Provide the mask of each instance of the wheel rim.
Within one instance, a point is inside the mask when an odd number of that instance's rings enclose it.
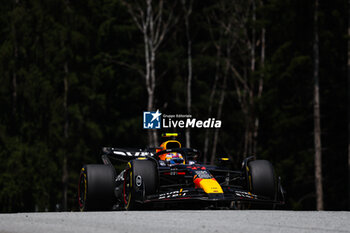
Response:
[[[79,207],[82,212],[85,208],[86,202],[87,184],[86,177],[86,172],[85,174],[84,169],[83,167],[81,174],[80,174],[78,190],[78,197]]]
[[[124,203],[125,208],[127,211],[130,207],[131,200],[132,186],[132,171],[131,173],[130,169],[127,169],[124,176],[124,187],[123,189]]]

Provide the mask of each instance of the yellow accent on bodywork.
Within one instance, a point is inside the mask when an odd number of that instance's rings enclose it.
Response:
[[[223,191],[219,183],[214,179],[204,179],[200,181],[200,188],[201,188],[207,193],[223,193]]]
[[[146,160],[148,158],[144,157],[138,157],[137,160]]]
[[[161,148],[162,146],[164,150],[166,149],[170,149],[168,148],[167,148],[167,144],[170,143],[176,143],[180,146],[177,148],[181,148],[181,143],[179,141],[175,140],[169,140],[164,142],[161,144]]]
[[[247,165],[246,168],[248,175],[249,189],[250,190],[252,190],[252,178],[249,172],[249,168]]]
[[[171,136],[176,137],[178,136],[178,133],[166,133],[161,135],[163,136],[161,137],[173,137]]]
[[[130,205],[132,196],[131,193],[132,193],[131,189],[132,191],[132,170],[130,173],[130,185],[129,189],[130,187],[128,198],[128,202],[125,208],[127,210],[129,210]],[[128,164],[131,166],[129,162]]]

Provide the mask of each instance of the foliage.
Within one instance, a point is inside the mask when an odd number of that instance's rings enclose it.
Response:
[[[77,210],[77,190],[78,174],[82,164],[100,162],[100,150],[102,146],[145,147],[147,140],[147,131],[142,129],[142,113],[147,107],[147,93],[142,76],[135,70],[120,64],[128,64],[139,69],[144,67],[144,49],[143,38],[123,4],[117,0],[93,1],[66,1],[15,0],[1,1],[0,30],[0,212],[56,210],[62,199],[62,160],[64,152],[68,151],[69,185],[69,209]],[[287,209],[315,209],[313,158],[312,80],[312,30],[313,6],[311,1],[293,0],[269,0],[257,7],[257,23],[247,22],[252,28],[260,29],[266,26],[266,59],[264,68],[256,71],[251,78],[264,74],[264,89],[261,99],[255,103],[260,121],[257,157],[272,161],[288,194]],[[325,208],[331,210],[342,210],[346,207],[347,112],[347,72],[346,68],[347,44],[347,7],[345,1],[320,1],[320,81],[322,142],[324,146],[323,161],[325,196]],[[219,39],[219,27],[206,19],[217,12],[218,3],[211,1],[195,1],[190,19],[193,54],[192,114],[195,118],[204,119],[216,116],[219,93],[215,95],[212,115],[208,116],[208,102],[215,78],[217,57],[214,42]],[[182,9],[177,7],[174,13],[179,19],[166,36],[158,51],[156,63],[158,81],[155,93],[155,106],[163,113],[186,113],[187,44]],[[238,102],[233,80],[228,79],[222,119],[223,123],[217,153],[231,155],[237,169],[243,156],[244,117]],[[69,139],[64,141],[64,63],[68,63],[69,73],[68,107]],[[195,128],[192,132],[191,145],[203,150],[205,130]],[[247,57],[238,44],[232,54],[237,54],[231,61],[242,69]],[[248,1],[233,1],[240,7]],[[243,32],[237,29],[237,35]],[[256,51],[258,60],[260,51]]]

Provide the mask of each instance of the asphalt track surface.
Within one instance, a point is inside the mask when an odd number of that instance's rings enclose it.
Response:
[[[350,232],[350,212],[346,212],[284,211],[258,211],[248,210],[244,211],[232,210],[180,211],[131,211],[109,212],[72,212],[50,213],[32,213],[0,214],[0,233],[61,233],[68,232],[91,233],[108,232],[119,233],[123,232],[134,233],[169,233],[173,232],[180,233],[195,232],[226,233],[243,232],[247,233],[256,232],[262,233],[267,232],[281,232],[285,233],[294,232]]]

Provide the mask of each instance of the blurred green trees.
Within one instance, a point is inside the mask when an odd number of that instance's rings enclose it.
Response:
[[[125,7],[117,0],[91,1],[68,1],[13,0],[1,1],[0,30],[0,212],[33,211],[54,211],[63,201],[62,171],[64,154],[67,153],[68,175],[68,210],[77,210],[77,190],[78,174],[82,164],[100,162],[100,150],[102,146],[147,147],[147,130],[142,129],[142,112],[147,110],[147,92],[142,78],[134,68],[144,68],[144,46],[143,37]],[[310,1],[294,0],[270,0],[256,6],[256,23],[249,19],[246,23],[249,38],[254,28],[258,33],[262,27],[266,27],[266,52],[265,65],[248,74],[251,79],[264,76],[264,90],[260,99],[254,102],[255,112],[260,118],[260,126],[257,141],[257,157],[271,160],[288,193],[288,202],[285,208],[302,209],[315,209],[313,154],[313,118],[312,99],[313,89],[312,66],[312,39],[313,5]],[[320,47],[320,84],[325,208],[334,210],[345,209],[347,202],[347,159],[347,87],[346,83],[347,33],[347,6],[345,1],[320,1],[319,12]],[[218,57],[215,45],[220,38],[220,25],[207,19],[217,10],[217,2],[207,1],[194,1],[191,17],[192,62],[193,66],[192,95],[192,115],[200,120],[216,116],[223,79],[219,79],[213,101],[212,112],[208,114],[208,105],[217,72],[224,73],[224,57]],[[179,20],[168,33],[158,51],[156,69],[158,80],[155,96],[155,107],[163,113],[186,113],[187,41],[181,1],[173,10]],[[234,162],[234,168],[238,168],[244,153],[245,118],[238,100],[233,73],[229,73],[225,88],[226,92],[222,113],[223,126],[219,133],[217,153],[231,156]],[[232,48],[230,60],[244,75],[247,56],[239,44]],[[206,133],[204,129],[192,129],[191,134],[191,146],[203,150]],[[68,82],[67,115],[69,130],[65,140],[64,79],[66,74]],[[260,59],[261,40],[256,39],[256,60]],[[209,131],[209,147],[212,147],[214,131]],[[244,1],[232,1],[239,6],[248,4]],[[184,136],[179,139],[185,142],[185,131],[177,129]],[[216,16],[226,17],[224,13]]]

